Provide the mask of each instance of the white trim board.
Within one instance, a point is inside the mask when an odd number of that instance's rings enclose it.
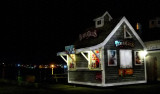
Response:
[[[104,87],[114,86],[125,85],[138,84],[147,83],[147,81],[145,80],[141,80],[143,81],[136,81],[124,82],[112,83],[105,84]]]
[[[60,55],[60,56],[67,64],[67,59],[64,58],[63,55]]]
[[[79,84],[84,85],[97,86],[102,86],[102,83],[97,83],[85,82],[72,81],[68,81],[68,83]]]
[[[104,56],[104,47],[102,47],[101,50],[101,69],[103,70],[102,73],[102,83],[104,86],[105,82],[105,69]]]
[[[98,21],[96,20],[104,19],[104,18],[107,14],[109,17],[109,21],[113,19],[109,13],[108,12],[107,10],[102,16],[97,18],[93,19],[93,21]]]
[[[143,81],[135,81],[125,82],[111,83],[101,84],[103,83],[96,83],[84,82],[72,81],[68,81],[68,83],[78,84],[85,85],[96,86],[105,87],[116,86],[125,85],[138,84],[147,83],[147,81],[145,80],[141,80]]]
[[[151,53],[159,53],[160,51],[160,50],[151,50],[150,52],[150,50],[146,52]]]

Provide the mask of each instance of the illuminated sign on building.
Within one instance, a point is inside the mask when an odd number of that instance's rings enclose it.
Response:
[[[65,46],[65,50],[67,54],[75,54],[75,50],[74,45],[69,45],[71,46]]]
[[[83,39],[87,39],[91,37],[97,37],[97,30],[93,30],[93,31],[90,30],[82,34],[79,34],[79,40],[81,41]]]
[[[133,69],[119,69],[119,75],[123,76],[128,75],[133,75]]]
[[[128,47],[132,47],[133,49],[134,45],[134,42],[126,40],[123,40],[119,41],[121,40],[116,40],[115,42],[115,46],[118,47],[124,48]]]

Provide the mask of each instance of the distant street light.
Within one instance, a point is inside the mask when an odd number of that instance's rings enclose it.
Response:
[[[53,74],[54,64],[51,64],[50,66],[52,69],[52,76]]]

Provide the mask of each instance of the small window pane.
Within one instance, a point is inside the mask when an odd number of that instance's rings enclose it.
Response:
[[[99,20],[98,22],[97,20],[97,25],[100,25],[101,24],[101,20]]]
[[[75,54],[70,54],[70,56],[68,56],[69,69],[75,69],[76,65],[76,59],[75,61],[76,57],[75,59]]]

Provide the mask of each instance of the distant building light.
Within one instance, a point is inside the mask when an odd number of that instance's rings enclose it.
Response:
[[[38,65],[34,65],[34,68],[38,67],[36,66]]]
[[[55,67],[54,64],[51,64],[50,67],[53,68]]]
[[[64,65],[64,69],[68,68],[67,67],[67,65]]]
[[[17,63],[17,67],[20,67],[22,65],[18,64]]]
[[[40,70],[42,67],[42,65],[39,65]]]

